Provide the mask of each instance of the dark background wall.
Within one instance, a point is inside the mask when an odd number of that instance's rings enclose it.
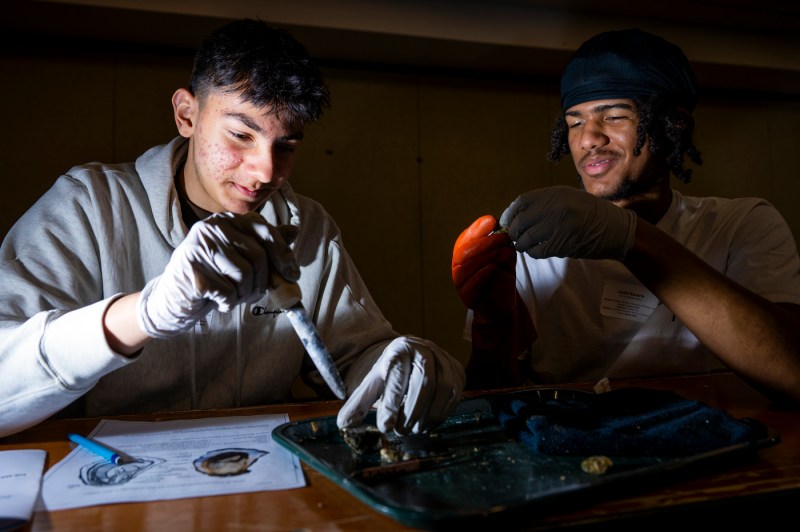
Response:
[[[88,2],[13,0],[4,4],[0,57],[2,117],[0,132],[0,238],[45,189],[73,165],[91,161],[130,161],[151,146],[169,141],[176,133],[170,106],[171,92],[187,83],[193,48],[210,30],[235,17],[260,18],[290,30],[321,63],[332,93],[333,106],[319,124],[309,126],[292,181],[295,188],[325,205],[343,229],[344,241],[378,303],[398,331],[428,337],[465,362],[469,348],[461,339],[464,311],[450,283],[450,257],[453,242],[462,229],[481,214],[499,214],[517,194],[540,186],[576,183],[571,159],[554,166],[546,161],[550,129],[558,111],[558,74],[574,48],[598,31],[635,26],[654,31],[682,46],[697,71],[703,93],[697,112],[697,143],[706,158],[691,184],[674,186],[691,195],[758,196],[771,200],[785,216],[796,236],[800,234],[800,167],[795,160],[800,120],[800,15],[795,2],[670,2],[670,9],[638,3],[607,1],[597,13],[590,2],[556,0],[431,2],[372,0],[284,2],[230,0],[225,2],[113,1]]]

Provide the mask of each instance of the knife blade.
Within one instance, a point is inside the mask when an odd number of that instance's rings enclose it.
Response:
[[[272,272],[271,279],[273,287],[270,291],[270,297],[273,302],[284,311],[310,357],[328,386],[338,398],[344,400],[346,396],[346,388],[331,356],[302,303],[302,295],[299,285],[288,281],[276,272]]]
[[[350,476],[354,478],[363,480],[370,479],[376,479],[380,477],[396,476],[432,470],[433,469],[444,468],[469,462],[474,460],[474,456],[458,456],[454,453],[444,455],[437,455],[433,456],[404,459],[396,462],[388,463],[381,463],[380,465],[368,467],[351,472]]]

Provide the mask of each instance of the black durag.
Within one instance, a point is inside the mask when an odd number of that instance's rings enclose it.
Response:
[[[664,98],[691,112],[697,103],[697,85],[695,76],[683,51],[677,46],[656,35],[637,29],[604,32],[591,38],[582,44],[567,65],[561,79],[561,104],[564,111],[577,104],[602,99],[635,98],[654,95]]]

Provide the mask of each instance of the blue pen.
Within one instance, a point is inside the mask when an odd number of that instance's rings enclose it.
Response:
[[[72,434],[68,434],[68,439],[77,444],[117,465],[121,464],[125,459],[123,456],[113,450],[106,447],[101,444],[83,437],[79,435],[70,433]]]

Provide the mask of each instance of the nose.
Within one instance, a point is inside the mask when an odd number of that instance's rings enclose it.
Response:
[[[271,183],[276,180],[276,168],[274,155],[269,147],[252,150],[248,153],[245,162],[245,170],[247,176],[265,184]]]
[[[593,120],[587,120],[581,130],[580,146],[585,150],[590,151],[606,145],[609,141],[609,137],[605,134],[603,126],[601,122]]]

